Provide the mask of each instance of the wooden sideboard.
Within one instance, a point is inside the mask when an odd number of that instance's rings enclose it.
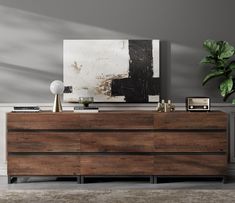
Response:
[[[79,182],[85,177],[90,176],[149,176],[152,183],[157,182],[157,177],[166,176],[214,176],[225,177],[226,175],[228,157],[227,124],[227,114],[222,112],[180,112],[160,113],[152,111],[109,111],[111,112],[88,113],[76,113],[70,112],[54,113],[50,112],[30,113],[7,113],[7,129],[8,175],[10,184],[13,177],[26,176],[76,176]]]

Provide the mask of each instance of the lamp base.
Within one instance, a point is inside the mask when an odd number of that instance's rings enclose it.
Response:
[[[57,94],[55,96],[53,108],[53,112],[62,112],[62,107],[61,103],[60,96],[61,95]]]

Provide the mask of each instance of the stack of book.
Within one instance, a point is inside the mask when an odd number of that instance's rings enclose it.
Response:
[[[77,106],[75,107],[74,108],[74,112],[83,113],[98,113],[99,112],[99,108],[97,107],[83,107]]]
[[[14,108],[13,106],[13,111],[11,112],[40,112],[40,107],[38,106],[15,106]]]

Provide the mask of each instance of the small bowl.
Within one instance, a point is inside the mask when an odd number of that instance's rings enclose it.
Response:
[[[79,97],[79,103],[83,104],[85,108],[86,107],[89,107],[89,104],[94,102],[94,98],[92,97]]]

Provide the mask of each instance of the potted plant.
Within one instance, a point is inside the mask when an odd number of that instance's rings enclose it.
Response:
[[[200,64],[205,64],[210,66],[210,70],[208,74],[204,77],[202,85],[203,84],[204,85],[210,80],[214,78],[221,78],[222,80],[220,84],[219,85],[219,89],[220,93],[223,98],[224,101],[226,101],[230,95],[234,93],[235,91],[235,78],[232,74],[235,69],[235,61],[231,60],[231,58],[235,53],[235,48],[231,45],[228,42],[224,41],[206,40],[203,44],[203,47],[207,50],[209,54],[201,60]],[[235,99],[233,99],[232,103],[235,104]]]

